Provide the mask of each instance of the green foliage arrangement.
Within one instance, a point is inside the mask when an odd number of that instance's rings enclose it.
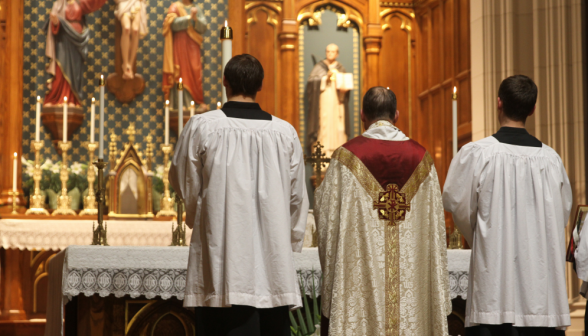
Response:
[[[320,335],[320,330],[315,327],[320,326],[321,314],[320,303],[317,297],[316,289],[316,285],[314,281],[314,277],[312,277],[312,310],[307,297],[305,294],[305,287],[304,280],[300,276],[300,285],[303,298],[303,308],[296,310],[296,318],[292,312],[289,312],[291,324],[291,336],[316,336]],[[302,309],[304,311],[303,315]]]

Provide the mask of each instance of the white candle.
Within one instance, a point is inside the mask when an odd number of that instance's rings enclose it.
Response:
[[[14,155],[13,164],[13,185],[12,189],[14,193],[15,192],[17,191],[17,154],[15,151]]]
[[[91,109],[90,128],[90,143],[94,143],[95,139],[95,133],[94,129],[95,123],[95,99],[96,98],[92,97],[91,104]]]
[[[183,129],[183,95],[182,78],[179,78],[178,99],[178,135],[177,133],[178,139]]]
[[[40,110],[41,107],[40,102],[40,96],[37,96],[36,109],[36,124],[35,141],[40,141],[40,113],[41,115]]]
[[[169,100],[166,100],[165,113],[165,145],[169,145]]]
[[[223,38],[221,35],[222,64],[222,76],[224,76],[224,73],[226,65],[231,58],[232,56],[232,35],[231,38]],[[227,101],[226,90],[224,86],[222,88],[222,98],[221,100],[223,104]],[[230,27],[228,27],[228,23],[225,19],[225,29],[230,29]]]
[[[104,121],[105,123],[104,114],[104,78],[102,74],[101,76],[100,82],[99,113],[99,159],[103,159],[104,155],[104,143],[103,145],[104,137]]]
[[[195,114],[195,110],[194,101],[191,101],[190,113],[190,117],[191,117]]]
[[[452,116],[453,136],[453,156],[454,158],[457,154],[458,148],[458,136],[457,109],[457,88],[454,86],[453,94],[452,99],[453,99],[452,104]]]
[[[63,105],[63,138],[62,142],[65,143],[67,143],[67,117],[68,109],[67,102],[67,98],[68,97],[64,96]]]

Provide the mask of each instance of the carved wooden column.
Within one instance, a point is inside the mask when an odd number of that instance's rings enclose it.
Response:
[[[5,46],[1,52],[4,52],[3,85],[0,95],[0,111],[3,115],[1,124],[3,137],[0,141],[0,184],[0,213],[8,213],[12,211],[12,198],[7,194],[12,188],[13,164],[13,152],[18,153],[17,180],[17,188],[20,195],[17,203],[21,206],[24,202],[23,193],[21,186],[21,165],[20,160],[22,153],[23,115],[23,39],[24,31],[23,22],[24,1],[5,1],[3,10],[6,18],[5,33]]]
[[[366,70],[365,72],[366,76],[362,94],[370,88],[374,86],[380,85],[379,76],[379,62],[382,38],[383,34],[382,28],[380,23],[379,10],[380,9],[379,0],[369,0],[368,16],[366,33],[364,39],[364,45],[366,53]]]
[[[296,19],[295,6],[294,0],[286,0],[282,3],[284,8],[281,29],[279,34],[280,56],[280,72],[279,76],[278,89],[280,93],[278,96],[278,105],[280,108],[277,112],[279,117],[291,123],[298,132],[299,128],[298,99],[298,59],[297,55],[298,45],[298,23]]]

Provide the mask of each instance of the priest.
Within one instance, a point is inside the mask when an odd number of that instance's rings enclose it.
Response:
[[[572,204],[571,186],[561,159],[555,151],[528,133],[525,128],[526,119],[534,113],[538,90],[534,82],[526,76],[519,75],[506,78],[499,87],[497,101],[498,117],[501,127],[494,135],[464,146],[452,161],[444,187],[443,202],[445,209],[453,214],[454,221],[472,248],[465,322],[466,334],[474,336],[531,335],[535,336],[566,335],[563,329],[571,323],[566,287],[565,250],[566,227]]]
[[[196,307],[196,335],[291,336],[288,309],[300,307],[302,303],[300,290],[292,253],[302,251],[308,208],[308,198],[305,187],[304,164],[302,149],[296,130],[288,123],[262,110],[255,100],[257,92],[261,90],[264,73],[260,62],[252,56],[244,54],[233,57],[225,66],[223,82],[229,101],[220,109],[193,116],[188,122],[179,138],[170,171],[170,181],[176,192],[186,201],[186,224],[193,229],[190,250],[184,307]]]
[[[438,178],[431,156],[420,144],[410,139],[394,125],[398,119],[399,113],[396,108],[396,95],[383,87],[373,87],[364,95],[361,119],[368,131],[346,143],[334,152],[323,182],[316,191],[314,211],[319,239],[319,254],[324,278],[322,289],[322,335],[425,335],[446,336],[448,332],[446,316],[451,312],[448,281],[445,221]]]

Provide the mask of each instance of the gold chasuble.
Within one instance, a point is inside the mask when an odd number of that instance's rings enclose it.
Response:
[[[432,158],[421,145],[407,137],[389,122],[379,121],[371,126],[364,134],[350,141],[335,151],[323,182],[316,191],[314,211],[319,239],[319,252],[323,273],[322,300],[322,314],[329,319],[329,335],[387,335],[447,336],[448,332],[446,316],[451,312],[448,281],[445,221],[439,182]]]

